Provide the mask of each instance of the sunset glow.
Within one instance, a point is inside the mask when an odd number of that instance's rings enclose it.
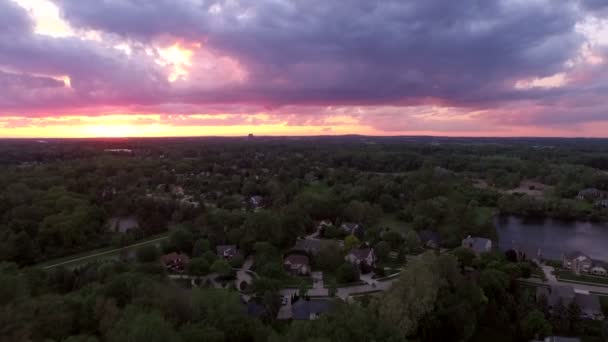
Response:
[[[608,6],[581,0],[551,6],[550,12],[545,0],[523,2],[499,0],[496,6],[465,2],[453,8],[440,1],[421,2],[406,6],[399,1],[373,2],[369,8],[342,2],[282,5],[272,1],[251,2],[238,0],[214,5],[201,0],[141,3],[131,0],[92,2],[69,0],[0,0],[0,130],[0,137],[83,137],[217,135],[323,135],[327,134],[519,136],[524,135],[607,136],[608,104],[605,99],[608,86]],[[435,14],[464,24],[455,28],[437,25]],[[535,32],[522,31],[531,18],[535,18]],[[421,29],[415,30],[405,24],[416,17]],[[385,21],[386,13],[394,13],[398,21]]]
[[[169,68],[170,72],[168,79],[171,83],[179,79],[186,79],[189,73],[189,69],[192,65],[192,61],[193,51],[187,48],[182,47],[180,43],[178,42],[168,47],[157,49],[160,57],[156,62],[161,65]],[[191,44],[191,48],[200,48],[200,43]]]

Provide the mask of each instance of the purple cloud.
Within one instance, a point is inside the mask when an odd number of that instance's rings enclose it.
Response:
[[[137,113],[199,114],[228,113],[242,115],[265,112],[286,118],[289,124],[327,125],[324,118],[337,114],[326,107],[351,108],[347,114],[375,127],[393,131],[398,127],[429,128],[438,122],[418,117],[418,108],[429,106],[451,107],[455,117],[464,112],[480,111],[474,118],[498,124],[560,124],[608,119],[603,97],[608,87],[607,58],[602,46],[589,47],[600,61],[591,66],[579,61],[582,48],[589,45],[589,39],[577,27],[589,14],[606,10],[606,2],[595,0],[565,1],[447,1],[357,0],[336,1],[316,0],[274,1],[266,0],[164,0],[152,1],[130,0],[54,0],[62,16],[77,32],[94,30],[102,36],[100,41],[82,39],[78,36],[57,38],[36,34],[27,12],[9,0],[0,0],[0,84],[11,90],[0,95],[0,113],[39,116],[55,114],[100,114],[119,111]],[[172,83],[167,80],[167,66],[158,65],[158,54],[150,51],[177,41],[184,44],[201,43],[201,47],[193,50],[192,63],[188,66],[189,78]],[[566,83],[553,87],[515,87],[518,81],[546,78],[559,73],[565,74]],[[175,117],[172,122],[201,123],[200,119]],[[476,125],[466,120],[451,123],[464,129]],[[70,77],[71,87],[61,87],[60,76]],[[125,43],[131,47],[128,55],[114,46]],[[353,108],[359,106],[367,110],[367,116],[358,114]],[[384,112],[372,109],[380,106],[392,108]]]

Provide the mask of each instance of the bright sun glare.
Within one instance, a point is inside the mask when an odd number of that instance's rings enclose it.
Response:
[[[192,57],[194,53],[191,49],[184,47],[181,43],[177,42],[176,43],[168,47],[157,49],[160,58],[156,61],[159,65],[170,67],[170,72],[168,78],[169,82],[174,82],[178,80],[185,80],[189,74],[188,70],[192,65]],[[201,44],[191,44],[191,48],[200,48]]]

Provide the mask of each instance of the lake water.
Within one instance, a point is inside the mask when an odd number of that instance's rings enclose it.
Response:
[[[497,217],[495,222],[499,240],[499,248],[504,251],[515,247],[525,252],[530,259],[536,257],[539,247],[544,259],[561,259],[564,252],[580,251],[595,259],[608,261],[608,225],[586,222],[569,222],[551,219],[539,220],[532,220],[509,216],[510,217]]]

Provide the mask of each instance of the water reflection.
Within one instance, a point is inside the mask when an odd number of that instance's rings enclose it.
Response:
[[[512,248],[517,248],[524,251],[530,257],[535,257],[539,248],[544,258],[555,259],[561,259],[563,253],[575,251],[580,251],[595,259],[608,261],[608,225],[577,221],[569,222],[551,219],[524,219],[516,217],[496,217],[496,226],[499,238],[499,249],[504,250]]]

